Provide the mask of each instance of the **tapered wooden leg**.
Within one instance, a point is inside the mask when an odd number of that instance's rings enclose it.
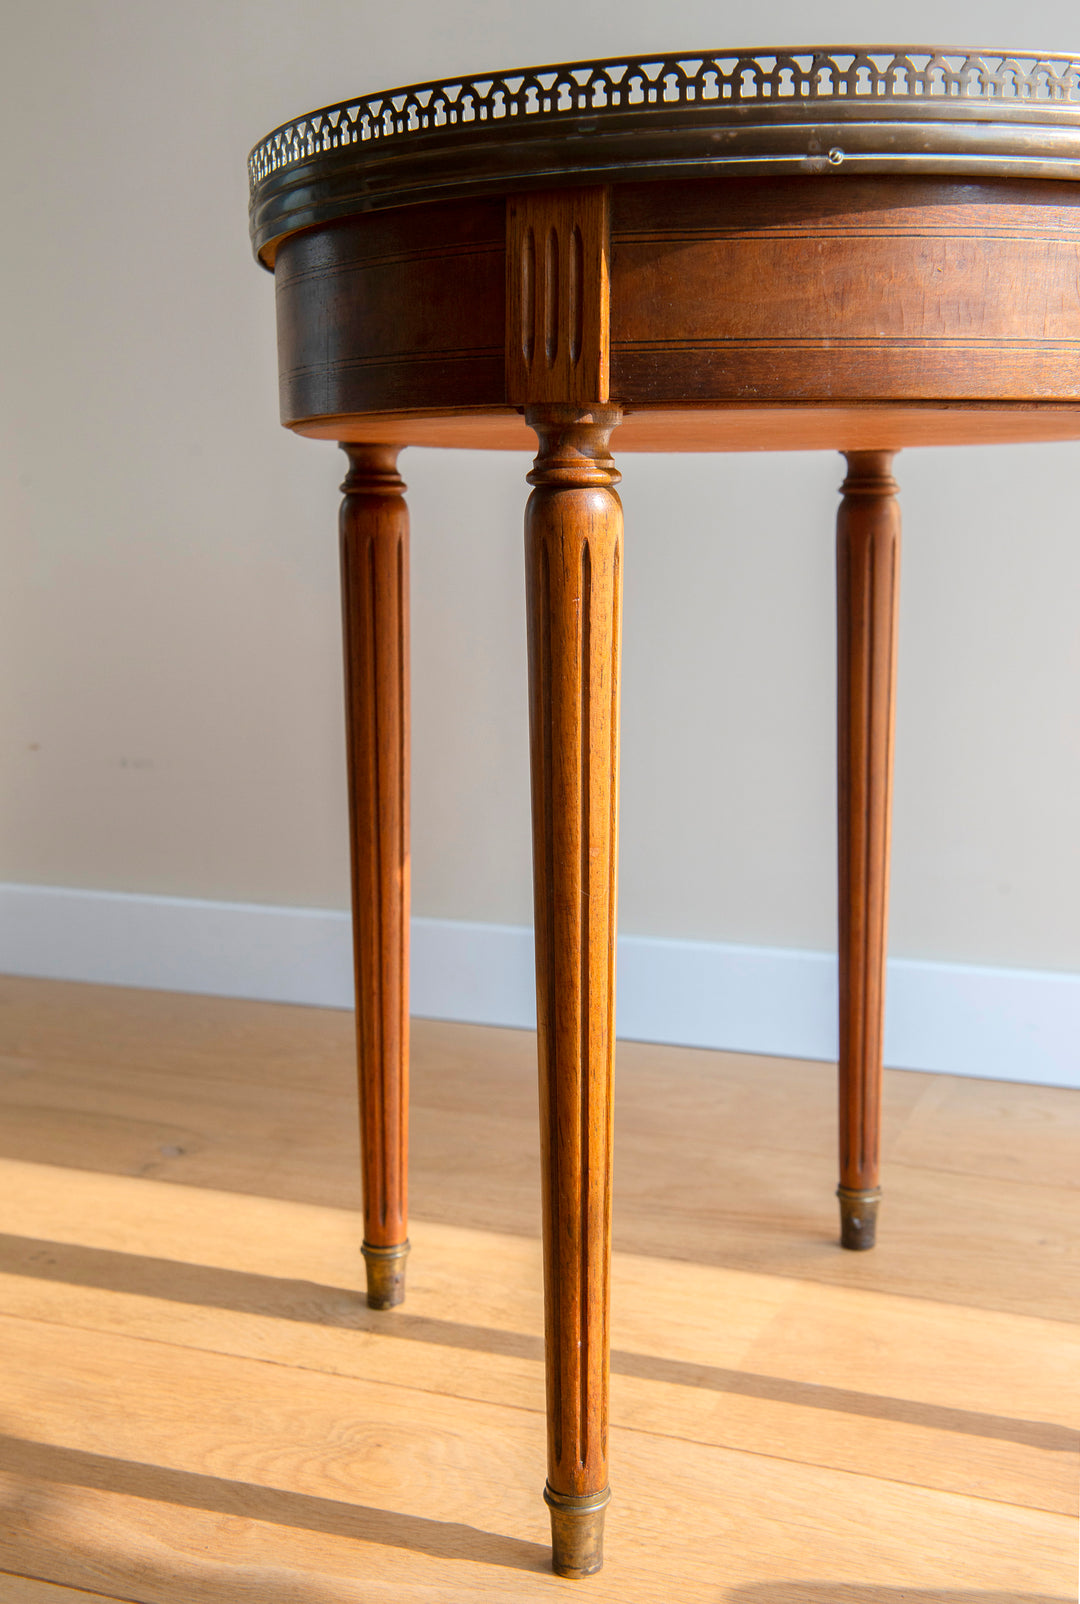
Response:
[[[566,1577],[584,1577],[601,1567],[604,1509],[609,1499],[607,1455],[612,1106],[616,901],[618,709],[622,512],[607,442],[620,412],[537,405],[526,413],[540,440],[526,517],[527,597],[548,1411],[548,1478],[545,1495],[551,1514],[554,1571]]]
[[[403,1301],[407,1239],[409,854],[408,639],[408,514],[396,465],[399,448],[380,445],[344,445],[349,461],[340,520],[358,1067],[363,1186],[364,1242],[369,1307],[383,1310]]]
[[[890,473],[893,452],[849,452],[837,528],[838,664],[839,994],[840,1209],[842,1246],[852,1249],[873,1248],[880,1195],[879,1172],[882,1066],[900,532],[897,485]]]

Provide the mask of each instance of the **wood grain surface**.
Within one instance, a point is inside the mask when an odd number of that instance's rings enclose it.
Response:
[[[121,1600],[112,1595],[72,1588],[6,1573],[0,1573],[0,1596],[6,1604],[132,1604],[132,1600]]]
[[[610,194],[604,187],[539,192],[512,196],[507,202],[506,243],[507,280],[506,397],[515,407],[535,403],[594,404],[608,401],[610,354]]]
[[[526,565],[542,1193],[548,1357],[549,1487],[558,1494],[599,1494],[607,1485],[608,1382],[617,845],[618,718],[622,519],[609,443],[619,413],[535,405],[526,414],[539,442],[526,514]]]
[[[352,1075],[351,1020],[337,1012],[26,981],[0,985],[0,1068],[4,1146],[20,1149],[1,1163],[0,1317],[0,1597],[15,1604],[55,1604],[45,1585],[149,1604],[356,1604],[369,1599],[541,1599],[562,1585],[547,1573],[547,1529],[535,1482],[544,1437],[541,1266],[535,1161],[535,1044],[531,1034],[416,1022],[416,1196],[459,1220],[417,1212],[409,1307],[375,1315],[360,1297],[356,1248],[359,1212],[346,1118]],[[1080,1129],[1076,1092],[888,1072],[891,1227],[874,1255],[842,1255],[831,1240],[827,1190],[802,1167],[830,1121],[830,1073],[822,1066],[620,1043],[620,1211],[612,1269],[611,1506],[606,1570],[587,1585],[599,1600],[756,1604],[1067,1604],[1074,1590],[1080,1312],[1071,1262],[1080,1223],[1080,1183],[1067,1161]],[[945,1244],[906,1211],[934,1175],[971,1199]],[[659,1246],[627,1250],[649,1212],[668,1241],[714,1251],[712,1262],[675,1261]],[[167,1139],[182,1107],[188,1148]],[[735,1174],[718,1207],[712,1190],[725,1169]],[[1048,1163],[1070,1184],[1046,1187]]]
[[[292,236],[279,247],[275,272],[281,417],[287,424],[300,417],[415,406],[422,397],[425,405],[450,408],[473,404],[505,404],[505,202],[501,199],[406,208],[359,217]]]
[[[829,403],[784,404],[765,402],[750,405],[727,403],[624,409],[619,453],[888,449],[916,446],[1008,444],[1080,438],[1080,406],[1066,403],[980,405],[976,403],[868,403],[858,406]],[[437,448],[532,451],[534,442],[521,414],[513,409],[445,409],[424,412],[415,410],[301,419],[291,425],[297,433],[313,439],[401,442]]]
[[[6,977],[0,990],[0,1156],[50,1166],[167,1181],[197,1196],[201,1188],[354,1210],[352,1279],[361,1273],[355,1251],[362,1204],[357,1153],[354,1021],[344,1012]],[[627,1252],[846,1287],[856,1271],[834,1245],[836,1071],[828,1065],[619,1041],[615,1084],[620,1173],[614,1199],[614,1244]],[[883,1158],[890,1176],[888,1251],[859,1257],[858,1287],[914,1297],[942,1288],[952,1306],[1080,1320],[1075,1245],[1080,1236],[1080,1096],[1053,1089],[890,1070],[884,1076]],[[535,1036],[526,1032],[413,1020],[411,1200],[425,1221],[540,1238]],[[462,1184],[462,1153],[468,1153],[469,1185]]]
[[[612,401],[628,415],[620,449],[894,449],[912,444],[986,439],[1078,437],[1076,420],[1053,409],[1080,404],[1080,213],[1075,184],[1051,181],[908,176],[840,177],[825,185],[790,177],[615,184],[610,193],[610,393],[605,352],[583,328],[580,362],[567,364],[577,320],[569,314],[577,227],[584,286],[608,281],[585,267],[606,231],[595,222],[595,188],[511,200],[505,224],[502,198],[406,207],[304,231],[283,242],[277,259],[282,421],[306,434],[352,439],[360,416],[407,418],[411,426],[396,442],[527,448],[512,408],[534,400]],[[545,347],[536,318],[567,325],[559,359],[534,365]],[[904,425],[882,434],[862,410],[890,407]],[[531,346],[523,322],[526,289],[534,330]],[[604,329],[606,316],[585,319]]]
[[[365,1245],[380,1248],[404,1245],[407,1237],[409,886],[409,781],[408,516],[393,446],[349,446],[340,531],[354,954]],[[393,1277],[388,1295],[400,1299],[402,1282]],[[374,1296],[379,1274],[369,1264]]]
[[[617,186],[612,195],[612,397],[625,403],[731,398],[792,400],[1067,399],[1078,397],[1076,357],[1080,335],[1080,204],[1073,184],[1018,181],[958,182],[947,179],[854,177],[834,186],[812,185],[798,179]]]
[[[880,1184],[881,1098],[899,588],[900,518],[896,482],[891,475],[892,453],[849,453],[837,523],[837,659],[839,1058],[840,1185],[842,1193],[874,1191]],[[840,1198],[845,1246],[872,1247],[877,1201]]]

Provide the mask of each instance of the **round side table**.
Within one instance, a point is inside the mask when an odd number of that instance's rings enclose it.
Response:
[[[1080,60],[993,52],[865,47],[726,52],[522,69],[368,95],[307,115],[272,132],[250,155],[252,239],[258,259],[275,274],[282,423],[302,435],[340,441],[348,456],[341,527],[357,1021],[368,1302],[380,1309],[402,1301],[407,1237],[408,706],[407,515],[396,458],[404,445],[522,449],[532,429],[539,443],[525,518],[549,1438],[547,1489],[556,1572],[581,1577],[600,1568],[607,1475],[608,1316],[622,514],[610,441],[627,451],[837,448],[847,457],[837,535],[839,797],[840,1215],[844,1247],[872,1247],[879,1196],[879,1126],[900,519],[891,459],[902,446],[1080,439]]]

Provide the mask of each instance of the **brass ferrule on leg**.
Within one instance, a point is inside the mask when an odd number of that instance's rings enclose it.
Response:
[[[880,1188],[861,1189],[851,1189],[840,1185],[836,1191],[840,1202],[841,1226],[841,1247],[852,1250],[866,1250],[874,1247],[878,1209],[882,1193]]]
[[[411,1247],[407,1239],[404,1243],[387,1247],[371,1245],[365,1241],[360,1248],[366,1263],[368,1307],[378,1310],[386,1310],[403,1302],[405,1294],[405,1261]]]
[[[603,1564],[603,1534],[605,1510],[611,1496],[609,1487],[596,1494],[570,1495],[557,1492],[547,1484],[543,1495],[550,1511],[552,1536],[552,1567],[555,1573],[565,1578],[580,1579],[599,1571]]]

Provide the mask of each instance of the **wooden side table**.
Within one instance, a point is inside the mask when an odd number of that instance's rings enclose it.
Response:
[[[549,1433],[548,1483],[556,1571],[578,1577],[599,1569],[607,1488],[607,1406],[622,517],[611,440],[623,450],[839,449],[847,458],[837,535],[840,931],[840,1209],[843,1246],[872,1247],[878,1206],[881,1061],[900,516],[890,464],[902,446],[1080,439],[1080,60],[920,48],[853,47],[652,58],[511,71],[370,95],[302,117],[270,134],[250,156],[255,254],[276,276],[282,422],[300,434],[341,442],[348,456],[341,529],[367,1298],[378,1309],[402,1301],[407,1244],[408,700],[407,514],[396,460],[403,445],[521,449],[532,429],[539,443],[525,516]]]

